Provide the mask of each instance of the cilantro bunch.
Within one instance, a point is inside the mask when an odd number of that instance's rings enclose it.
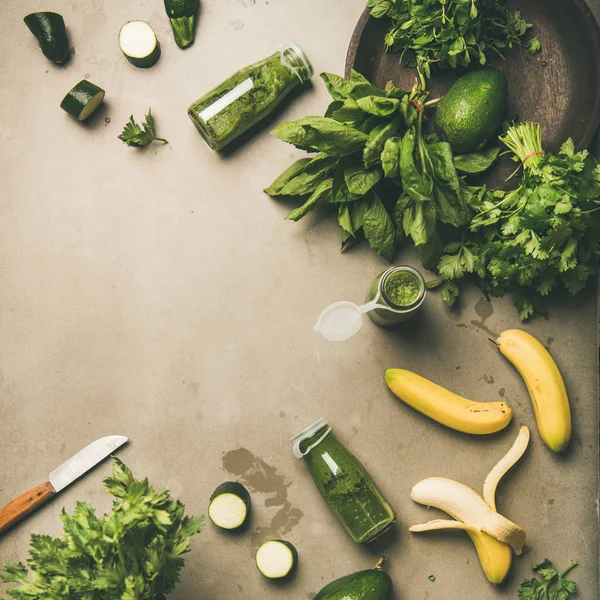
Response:
[[[371,9],[371,16],[378,18],[386,17],[392,22],[385,38],[385,46],[388,51],[400,51],[402,60],[409,66],[417,68],[424,86],[426,77],[430,77],[433,68],[454,68],[458,66],[469,66],[472,60],[482,65],[486,63],[490,55],[504,56],[505,51],[521,43],[521,39],[532,25],[526,22],[518,11],[508,11],[504,0],[368,0],[367,7]],[[529,52],[534,53],[540,49],[540,43],[534,37],[528,44]]]
[[[98,519],[91,505],[80,502],[72,515],[62,514],[64,529],[62,537],[56,538],[46,535],[33,535],[27,566],[22,563],[12,563],[5,565],[1,580],[19,585],[7,591],[9,597],[20,600],[164,600],[179,580],[179,573],[185,562],[181,556],[188,551],[191,536],[202,530],[203,518],[184,516],[185,508],[181,502],[172,499],[167,491],[153,489],[146,478],[139,482],[121,461],[117,460],[113,470],[113,476],[105,480],[106,489],[115,497],[112,512]]]
[[[473,188],[477,210],[461,240],[447,245],[438,268],[440,274],[445,280],[456,281],[473,272],[481,288],[497,296],[512,292],[521,320],[537,313],[545,313],[543,298],[553,291],[562,288],[573,294],[580,292],[597,269],[600,256],[600,165],[585,151],[575,153],[571,139],[564,143],[558,155],[542,152],[541,131],[539,124],[525,123],[510,128],[502,140],[523,165],[523,177],[518,189],[508,192]]]
[[[326,72],[322,76],[333,100],[323,117],[312,116],[280,124],[271,134],[316,156],[299,159],[273,182],[265,191],[268,195],[297,197],[303,204],[288,214],[287,219],[297,221],[318,205],[330,205],[335,209],[342,232],[342,248],[364,236],[377,254],[392,261],[398,242],[410,237],[419,250],[424,262],[435,265],[443,246],[437,231],[438,223],[457,227],[464,225],[470,220],[461,189],[461,179],[454,164],[451,148],[434,134],[425,134],[425,110],[437,101],[426,102],[427,94],[416,87],[410,92],[398,89],[391,82],[382,90],[370,84],[366,78],[353,70],[349,80]]]
[[[534,564],[531,568],[542,578],[542,582],[535,578],[523,581],[518,591],[518,600],[567,600],[571,595],[575,595],[577,591],[576,583],[574,581],[565,579],[566,574],[579,564],[575,560],[566,569],[559,573],[550,560],[546,558],[542,563]]]

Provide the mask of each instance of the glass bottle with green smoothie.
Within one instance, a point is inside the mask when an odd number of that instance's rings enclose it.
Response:
[[[293,452],[297,458],[302,458],[309,468],[315,483],[319,491],[355,542],[362,544],[370,542],[392,527],[395,521],[395,513],[371,477],[360,462],[339,442],[331,432],[331,428],[323,418],[292,438]]]
[[[189,107],[188,113],[192,121],[212,149],[219,150],[244,133],[272,112],[293,89],[309,80],[313,73],[312,65],[300,47],[294,42],[289,42],[280,46],[278,51],[265,59],[238,71],[214,89],[203,96]]]
[[[403,265],[390,268],[380,274],[372,283],[367,293],[366,302],[369,303],[377,298],[377,304],[384,308],[371,310],[367,313],[373,322],[383,327],[390,326],[400,323],[414,316],[424,302],[426,291],[424,278],[419,271],[407,265]]]

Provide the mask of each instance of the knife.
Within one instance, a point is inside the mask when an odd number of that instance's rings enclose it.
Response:
[[[106,458],[114,451],[129,441],[127,437],[114,435],[101,438],[91,443],[50,473],[48,481],[35,487],[11,502],[0,510],[0,534],[51,499],[58,493]]]

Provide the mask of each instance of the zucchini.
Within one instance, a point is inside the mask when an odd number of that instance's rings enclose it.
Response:
[[[133,20],[125,23],[121,28],[119,34],[119,46],[121,50],[130,63],[139,68],[148,68],[153,66],[159,59],[161,54],[159,42],[153,29],[149,23],[139,20]]]
[[[58,64],[65,62],[69,55],[69,44],[64,19],[60,14],[52,12],[35,12],[24,17],[24,22],[33,34],[38,40],[43,54],[50,60]]]
[[[214,524],[220,528],[230,530],[237,529],[243,526],[246,521],[251,505],[250,495],[247,489],[242,485],[236,482],[225,482],[218,486],[211,497],[208,510],[209,517]]]
[[[293,572],[297,565],[298,561],[298,554],[294,546],[290,542],[279,540],[271,540],[262,544],[257,551],[256,556],[256,564],[259,571],[268,579],[281,579],[287,577]]]
[[[332,582],[326,586],[315,596],[313,600],[391,600],[393,592],[393,584],[391,579],[387,573],[383,572],[383,568],[384,558],[382,557],[379,561],[374,569],[365,570],[343,577]]]
[[[199,8],[199,0],[164,0],[165,8],[167,14],[170,20],[175,40],[177,44],[180,48],[185,48],[191,45],[194,41],[196,16]]]
[[[84,79],[71,89],[62,101],[60,107],[68,113],[80,121],[84,121],[100,106],[105,96],[105,91],[87,80]]]

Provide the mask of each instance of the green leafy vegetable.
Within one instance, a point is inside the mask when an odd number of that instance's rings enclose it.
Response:
[[[535,37],[534,37],[529,40],[527,44],[527,48],[528,52],[532,55],[534,55],[541,50],[541,44],[537,38]]]
[[[559,573],[555,568],[552,562],[547,558],[541,563],[532,565],[533,571],[541,577],[541,581],[535,578],[527,579],[522,582],[518,592],[518,596],[519,600],[566,600],[577,593],[576,581],[564,579],[568,572],[578,565],[577,561],[572,562],[566,569]]]
[[[72,516],[63,511],[62,518],[64,529],[62,536],[57,538],[47,535],[32,535],[30,556],[26,563],[10,563],[5,565],[1,577],[4,582],[18,584],[7,591],[9,597],[20,600],[164,600],[179,582],[179,573],[184,565],[183,554],[189,551],[190,538],[203,529],[203,518],[184,516],[185,508],[181,502],[172,499],[166,490],[156,491],[147,480],[136,480],[129,469],[117,459],[111,476],[105,480],[106,488],[115,498],[111,512],[98,519],[91,504],[78,502]]]
[[[501,152],[501,147],[492,147],[488,149],[478,152],[467,154],[461,154],[454,156],[454,164],[457,171],[468,174],[478,174],[484,172],[493,165],[498,158]]]
[[[168,140],[156,136],[154,119],[150,108],[141,127],[135,123],[133,115],[131,116],[129,121],[125,126],[122,133],[117,137],[127,145],[134,147],[142,147],[150,145],[153,141],[159,141],[168,144]]]
[[[400,51],[402,60],[409,66],[416,67],[421,77],[422,88],[425,88],[425,77],[430,77],[432,68],[454,68],[458,66],[468,66],[473,61],[481,65],[485,65],[490,56],[497,55],[502,57],[507,50],[521,43],[521,39],[531,25],[525,21],[519,11],[509,11],[504,0],[368,0],[367,5],[373,17],[390,19],[391,24],[385,39],[387,51]],[[536,44],[532,39],[527,46]]]

